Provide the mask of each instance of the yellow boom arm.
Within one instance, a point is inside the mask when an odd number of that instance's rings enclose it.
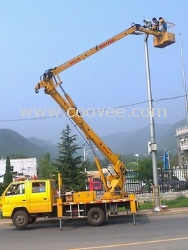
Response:
[[[157,47],[158,43],[159,42],[160,43],[158,47],[162,48],[161,47],[161,43],[163,47],[164,47],[168,45],[163,43],[163,40],[161,41],[161,36],[162,38],[164,33],[159,31],[154,31],[151,29],[144,28],[139,24],[134,24],[133,26],[124,31],[109,39],[87,51],[57,67],[53,68],[55,69],[50,69],[46,71],[43,75],[43,80],[47,80],[57,75],[67,69],[80,62],[90,56],[96,53],[110,45],[131,34],[138,35],[143,34],[152,35],[157,39],[155,42],[154,46]],[[160,38],[160,41],[158,41],[159,40]]]
[[[173,34],[167,32],[155,31],[145,28],[138,24],[134,24],[133,26],[126,30],[111,38],[89,50],[76,57],[61,65],[52,69],[47,70],[42,76],[40,81],[35,88],[35,90],[38,94],[39,89],[44,88],[45,93],[50,95],[59,105],[64,111],[77,125],[84,133],[87,139],[92,141],[96,146],[106,157],[112,165],[115,171],[115,175],[104,177],[98,158],[95,157],[95,161],[103,182],[106,193],[123,193],[124,188],[125,176],[125,165],[119,160],[118,155],[114,154],[111,150],[98,136],[83,119],[71,98],[65,92],[61,86],[61,82],[62,83],[58,74],[79,62],[83,60],[117,41],[131,34],[140,35],[138,34],[154,35],[154,46],[162,48],[171,44],[176,41],[172,40],[174,39]],[[56,89],[59,85],[64,93],[64,97],[60,95]]]

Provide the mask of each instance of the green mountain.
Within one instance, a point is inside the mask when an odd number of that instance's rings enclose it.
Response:
[[[30,137],[32,138],[27,139],[34,144],[43,151],[45,152],[49,152],[52,158],[57,158],[58,153],[58,149],[57,145],[54,145],[51,141],[47,141],[39,139],[35,137]]]
[[[58,151],[57,145],[55,145],[51,142],[42,140],[34,137],[27,139],[21,135],[14,131],[10,129],[0,129],[0,157],[6,158],[7,155],[18,154],[22,154],[28,157],[33,157],[40,158],[44,153],[49,152],[52,159],[57,157]],[[111,149],[115,153],[126,155],[133,154],[147,154],[148,150],[147,148],[147,144],[150,140],[150,130],[149,126],[130,132],[122,133],[118,132],[101,138]],[[173,155],[177,155],[177,146],[175,134],[176,134],[176,129],[185,125],[186,123],[186,119],[181,121],[174,124],[156,124],[155,129],[156,140],[158,148],[158,152],[163,152],[165,148]],[[83,156],[82,148],[78,153]],[[86,158],[90,158],[93,154],[89,154]]]
[[[151,140],[150,137],[150,128],[151,127],[147,126],[145,127],[137,130],[133,132],[119,133],[119,132],[102,138],[106,144],[110,147],[113,152],[125,155],[130,154],[138,154],[143,155],[148,153],[148,145],[147,143]],[[185,126],[186,122],[186,119],[185,119],[173,124],[156,124],[155,127],[155,137],[157,145],[158,151],[158,152],[162,151],[163,152],[165,148],[173,155],[177,155],[177,144],[175,135],[176,133],[176,129],[180,127]]]
[[[0,157],[6,158],[7,155],[16,154],[23,154],[24,156],[31,157],[40,157],[43,153],[44,155],[44,151],[35,144],[34,144],[24,137],[16,132],[10,129],[0,129]]]

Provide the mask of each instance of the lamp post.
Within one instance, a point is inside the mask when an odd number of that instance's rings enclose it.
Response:
[[[168,167],[168,171],[170,179],[171,181],[172,177],[172,173],[170,161],[170,154],[169,156],[170,152],[169,150],[167,153]]]
[[[139,156],[141,155],[138,154],[133,155],[138,158],[136,160],[137,166],[139,161]]]
[[[170,163],[170,155],[169,157],[170,151],[167,152],[168,165],[168,169],[170,169],[171,168]]]
[[[86,141],[81,144],[83,148],[83,154],[84,164],[86,161],[86,157],[89,153],[95,151],[93,150],[98,150],[98,148],[86,150],[85,145],[87,141]],[[87,172],[86,165],[85,166],[85,174]],[[88,190],[87,184],[87,180],[86,183],[86,190]],[[90,178],[92,178],[91,175]]]
[[[154,194],[154,202],[155,206],[153,210],[153,211],[158,212],[161,210],[160,205],[160,196],[158,184],[157,165],[157,155],[156,157],[157,151],[157,145],[155,139],[154,116],[153,118],[153,107],[152,92],[151,88],[150,69],[149,61],[148,44],[148,36],[150,35],[146,35],[144,40],[145,50],[146,69],[146,74],[148,93],[148,105],[149,109],[150,127],[150,132],[151,148],[152,162],[153,172],[154,190],[153,188]]]
[[[84,163],[86,160],[86,156],[91,152],[94,150],[99,150],[96,148],[92,150],[92,149],[86,151],[84,146]]]
[[[83,148],[83,153],[84,163],[86,160],[86,156],[91,152],[98,150],[98,148],[86,150],[85,146],[86,142],[85,140],[85,142],[81,144]]]
[[[179,34],[180,46],[181,59],[182,71],[183,83],[185,98],[185,102],[186,114],[187,126],[188,124],[188,106],[187,91],[186,83],[185,70],[184,64],[183,53],[182,42],[181,33]]]

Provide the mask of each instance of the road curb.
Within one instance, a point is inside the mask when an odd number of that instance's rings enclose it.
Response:
[[[1,222],[0,220],[0,227],[5,226],[9,225],[7,226],[13,226],[12,222]]]
[[[156,216],[171,215],[186,214],[188,214],[188,209],[186,210],[176,210],[174,211],[169,209],[169,210],[164,211],[156,212],[151,211],[146,213],[139,213],[139,212],[135,215],[141,217],[148,216],[146,217],[152,216]]]

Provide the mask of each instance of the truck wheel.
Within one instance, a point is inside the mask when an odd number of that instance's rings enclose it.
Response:
[[[103,210],[101,208],[95,207],[93,208],[91,208],[88,213],[87,215],[87,219],[89,223],[93,226],[98,226],[102,225],[105,219],[105,215]]]
[[[20,229],[22,229],[26,227],[29,223],[29,216],[27,212],[23,210],[19,210],[21,211],[16,211],[13,215],[12,219],[14,226]]]

